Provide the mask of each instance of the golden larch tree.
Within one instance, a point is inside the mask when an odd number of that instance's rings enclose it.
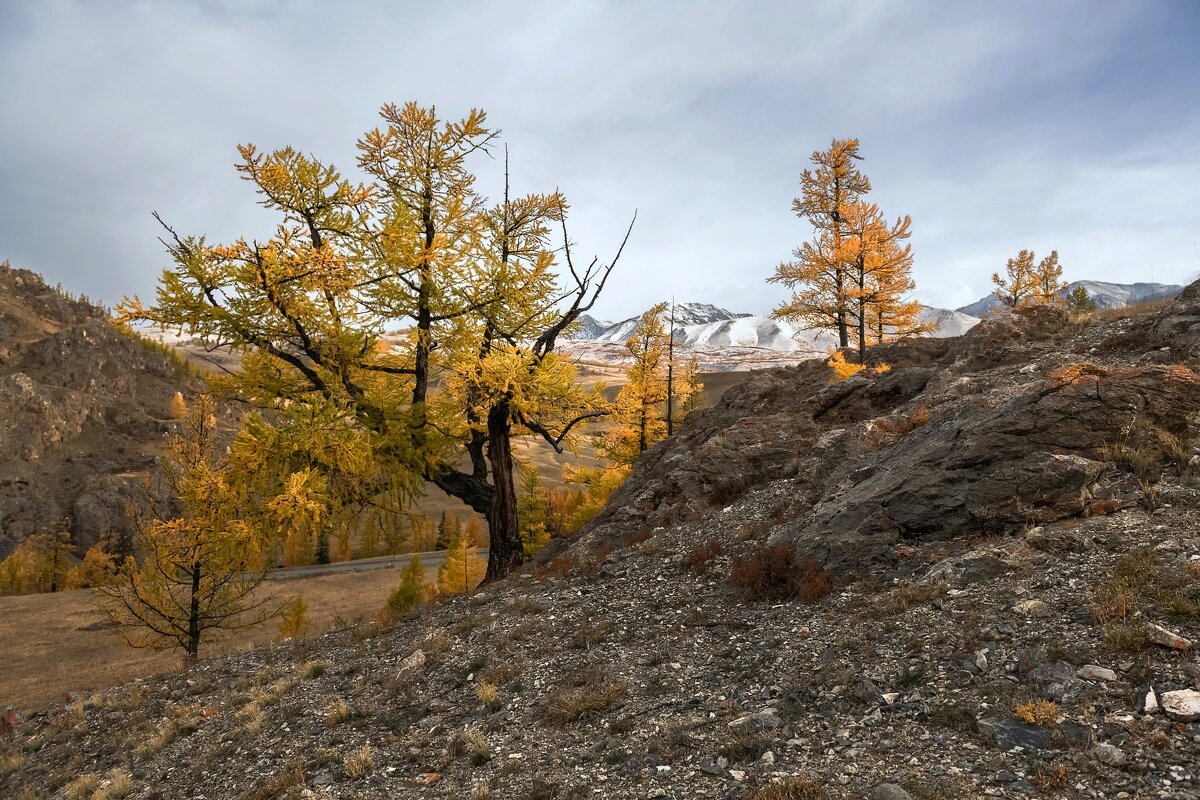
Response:
[[[137,517],[136,543],[143,560],[130,556],[95,591],[122,639],[135,647],[180,647],[189,660],[197,658],[200,646],[215,631],[255,624],[271,615],[255,592],[266,576],[269,541],[262,526],[263,514],[252,512],[252,501],[220,447],[214,402],[203,395],[188,409],[181,423],[182,432],[170,438],[161,476],[168,496],[178,504],[179,514],[158,498],[164,493],[147,487],[149,511]]]
[[[995,293],[1000,302],[1010,309],[1025,305],[1036,290],[1036,277],[1034,271],[1035,254],[1031,251],[1022,249],[1015,258],[1008,259],[1004,276],[994,272],[991,280],[995,287]]]
[[[1049,255],[1042,259],[1034,269],[1034,287],[1031,297],[1033,303],[1043,305],[1066,305],[1065,295],[1069,286],[1062,278],[1063,269],[1059,262],[1059,257],[1056,250],[1052,250]]]
[[[871,190],[870,181],[858,168],[860,142],[856,139],[833,140],[828,150],[814,152],[810,158],[816,169],[805,169],[801,177],[801,196],[793,200],[792,208],[798,217],[808,220],[814,230],[814,238],[793,251],[793,260],[779,264],[769,281],[783,284],[793,291],[792,299],[772,311],[774,317],[798,322],[807,329],[832,330],[837,333],[841,347],[849,346],[852,321],[851,281],[843,247],[847,234],[847,208]]]
[[[384,105],[381,125],[359,139],[359,166],[367,176],[365,184],[347,180],[336,168],[287,148],[264,154],[249,144],[240,148],[242,174],[280,221],[271,238],[211,246],[202,238],[171,234],[167,244],[175,265],[163,273],[154,306],[147,309],[135,298],[122,304],[122,318],[185,328],[211,345],[230,345],[245,351],[242,372],[225,379],[227,389],[252,405],[269,411],[284,453],[298,454],[280,462],[276,487],[280,492],[294,471],[322,477],[326,527],[341,521],[348,509],[369,508],[383,495],[398,515],[427,480],[470,507],[489,524],[489,578],[504,576],[523,561],[512,456],[512,437],[530,433],[559,451],[573,445],[578,425],[608,412],[602,397],[579,386],[571,361],[555,352],[558,339],[596,301],[630,234],[610,261],[576,265],[566,227],[567,204],[560,193],[510,197],[506,175],[503,201],[491,206],[476,192],[470,161],[496,143],[482,111],[473,110],[457,122],[442,120],[431,107]],[[346,451],[307,446],[316,423],[327,424]],[[384,329],[399,319],[410,323],[406,334],[381,346]],[[562,244],[550,241],[562,230]]]

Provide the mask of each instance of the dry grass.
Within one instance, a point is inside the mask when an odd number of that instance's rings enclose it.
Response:
[[[1052,701],[1041,699],[1033,699],[1017,703],[1014,709],[1014,716],[1021,721],[1030,724],[1046,727],[1056,725],[1059,714],[1059,707]]]
[[[480,680],[476,686],[476,695],[478,700],[490,711],[497,711],[501,706],[498,688],[495,684],[485,680]]]
[[[806,777],[793,777],[760,789],[752,796],[752,800],[827,800],[829,795],[821,783]]]
[[[357,780],[364,778],[370,774],[374,768],[374,752],[370,745],[364,745],[347,754],[344,759],[344,770],[347,777]]]
[[[781,544],[763,544],[747,557],[734,559],[731,566],[730,583],[757,598],[772,600],[798,600],[808,603],[816,603],[829,594],[833,587],[833,578],[830,572],[807,556],[800,558],[792,547]]]
[[[596,672],[586,674],[578,681],[556,687],[550,691],[544,711],[545,719],[553,725],[563,726],[580,720],[608,709],[625,696],[627,688],[624,682],[617,679],[608,678]]]
[[[10,705],[22,708],[34,708],[65,699],[67,692],[88,692],[127,682],[134,678],[177,669],[181,660],[175,653],[133,649],[121,643],[108,627],[89,590],[0,598],[0,689],[0,709]],[[310,577],[272,580],[263,585],[266,595],[281,603],[301,592],[310,604],[309,631],[319,631],[336,626],[340,621],[362,619],[381,607],[398,580],[398,569],[387,568]],[[232,632],[201,651],[202,656],[239,652],[275,641],[278,630],[266,624],[255,629]]]
[[[462,731],[460,738],[463,746],[476,765],[480,765],[491,759],[491,750],[484,734],[478,727],[468,727]]]
[[[881,418],[875,422],[873,433],[867,445],[874,448],[888,447],[902,439],[914,430],[927,424],[930,419],[929,411],[924,407],[919,407],[907,415],[900,416],[896,419]]]
[[[135,787],[134,781],[131,773],[121,768],[114,768],[107,773],[105,780],[100,789],[92,795],[91,800],[122,800],[131,794]]]
[[[347,702],[340,698],[336,698],[327,705],[324,712],[325,725],[328,727],[334,727],[350,720],[355,716],[352,708]]]
[[[1104,625],[1105,641],[1112,650],[1123,653],[1135,653],[1147,645],[1145,629],[1137,618],[1138,612],[1166,617],[1178,621],[1200,618],[1200,568],[1163,563],[1154,550],[1140,549],[1120,557],[1114,564],[1112,574],[1094,587],[1091,593],[1091,610],[1097,622]]]
[[[94,792],[99,788],[100,782],[100,777],[93,773],[87,773],[76,778],[66,785],[63,789],[65,800],[90,800]]]
[[[705,543],[694,546],[685,556],[681,565],[687,570],[700,575],[707,574],[713,561],[721,552],[722,546],[720,540],[714,538]]]
[[[307,778],[302,767],[294,767],[270,778],[257,785],[243,795],[240,800],[272,800],[284,794],[290,789],[305,786]]]
[[[947,590],[947,586],[944,582],[936,581],[928,584],[912,583],[905,584],[888,593],[875,604],[874,611],[878,616],[889,616],[902,613],[915,606],[927,604],[940,597],[944,596]]]

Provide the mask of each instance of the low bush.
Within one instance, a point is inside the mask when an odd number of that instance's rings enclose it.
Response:
[[[817,603],[830,593],[833,587],[833,575],[809,556],[800,557],[793,548],[787,545],[767,543],[759,546],[750,556],[732,559],[730,579],[732,584],[756,597],[771,600],[798,600],[808,603]]]

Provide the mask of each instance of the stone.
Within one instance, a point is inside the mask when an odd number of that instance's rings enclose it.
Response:
[[[1098,762],[1115,767],[1119,767],[1125,764],[1126,760],[1126,755],[1121,749],[1111,744],[1105,743],[1100,743],[1093,746],[1091,750],[1091,754]]]
[[[1185,650],[1192,646],[1191,641],[1167,629],[1152,623],[1146,623],[1145,629],[1148,640],[1153,643],[1170,649]]]
[[[1161,693],[1160,701],[1163,712],[1172,720],[1185,723],[1200,721],[1200,691],[1186,689]]]
[[[728,727],[732,729],[738,729],[745,728],[763,731],[776,729],[781,725],[777,715],[778,711],[774,708],[767,708],[761,711],[739,718],[730,722]]]
[[[1022,616],[1033,618],[1043,618],[1049,616],[1051,612],[1050,608],[1045,602],[1034,599],[1028,599],[1020,602],[1013,606],[1013,610]]]
[[[913,800],[912,795],[897,784],[889,783],[884,783],[876,786],[872,794],[872,800]]]
[[[1155,713],[1159,708],[1159,702],[1153,687],[1147,687],[1139,691],[1135,698],[1135,710],[1143,713],[1150,714]]]
[[[401,661],[399,665],[399,675],[403,677],[412,675],[420,671],[426,663],[427,658],[423,650],[418,649]]]
[[[1051,745],[1051,735],[1046,729],[1008,718],[994,717],[979,720],[978,725],[980,733],[985,739],[1005,751],[1020,747],[1026,750],[1037,751],[1048,749]]]
[[[1076,677],[1080,678],[1084,680],[1109,682],[1117,680],[1117,675],[1113,670],[1093,665],[1086,665],[1079,668],[1076,672]]]
[[[1076,678],[1074,667],[1065,660],[1041,665],[1028,674],[1026,681],[1042,696],[1057,703],[1073,703],[1088,690],[1088,685]]]

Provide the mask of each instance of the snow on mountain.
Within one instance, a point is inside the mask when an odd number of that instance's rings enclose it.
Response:
[[[932,307],[922,306],[918,316],[921,322],[931,322],[937,324],[937,329],[930,335],[939,338],[945,338],[962,335],[980,322],[979,318],[959,311]]]
[[[1096,302],[1099,309],[1118,308],[1133,304],[1174,297],[1182,291],[1183,286],[1154,283],[1143,283],[1123,284],[1085,280],[1070,283],[1064,295],[1078,286],[1082,285]],[[994,292],[970,304],[960,307],[957,311],[977,317],[999,308],[1001,304]]]
[[[676,303],[674,309],[674,326],[676,330],[690,326],[749,317],[748,314],[735,313],[711,304],[703,303]],[[635,316],[610,325],[591,339],[596,341],[625,342],[642,315]],[[666,324],[668,311],[663,318]]]
[[[576,340],[596,340],[605,330],[613,325],[611,321],[599,319],[587,314],[583,314],[577,319],[581,326],[572,338]]]

